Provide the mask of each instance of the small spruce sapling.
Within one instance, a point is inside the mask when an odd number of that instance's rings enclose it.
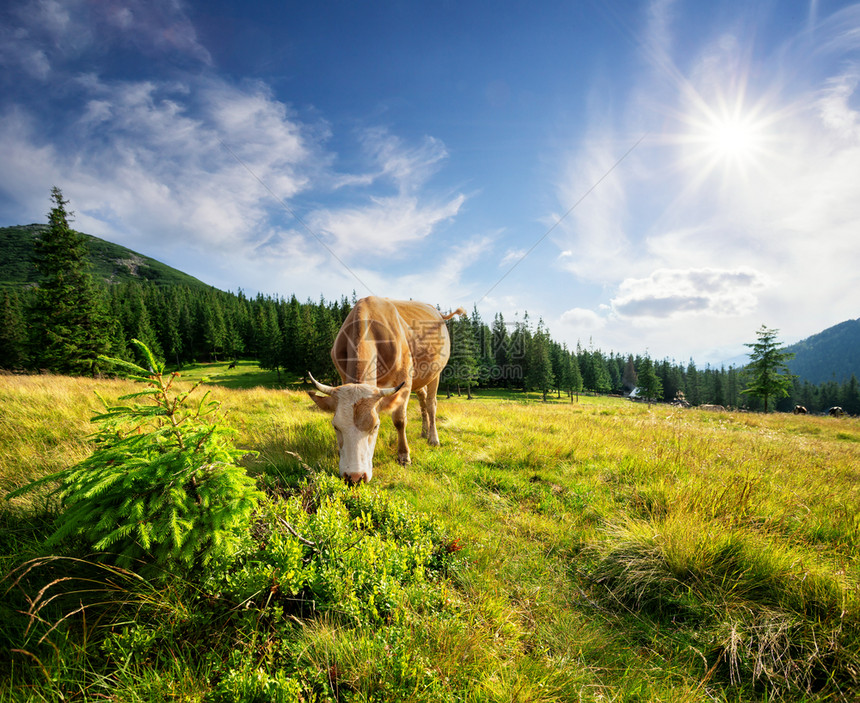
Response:
[[[128,567],[137,563],[152,564],[167,571],[203,566],[217,559],[230,558],[251,522],[252,514],[262,496],[254,482],[236,462],[250,451],[235,448],[231,440],[234,431],[218,424],[219,403],[209,399],[208,391],[197,403],[189,400],[199,384],[183,392],[173,388],[177,373],[165,375],[164,367],[143,343],[133,340],[148,364],[149,370],[126,361],[102,357],[125,371],[127,376],[148,386],[143,390],[118,398],[128,403],[112,405],[99,396],[106,410],[92,419],[101,426],[93,436],[95,451],[82,462],[20,488],[7,496],[11,498],[46,483],[60,482],[54,492],[63,507],[56,530],[44,544],[49,547],[72,535],[81,535],[95,551],[111,553],[118,565]]]

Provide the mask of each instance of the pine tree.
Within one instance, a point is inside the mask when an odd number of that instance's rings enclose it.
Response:
[[[623,388],[628,394],[635,390],[638,384],[638,378],[635,367],[633,356],[629,355],[626,362],[622,376],[622,384]]]
[[[294,294],[288,303],[282,301],[278,307],[280,328],[283,334],[281,367],[288,371],[303,375],[308,369],[302,367],[303,360],[301,352],[301,341],[303,332],[302,325],[302,313],[301,306]]]
[[[623,368],[620,369],[615,356],[612,353],[609,358],[604,357],[605,365],[610,381],[610,390],[614,392],[622,387],[622,374]]]
[[[183,349],[183,344],[180,321],[181,314],[179,297],[176,290],[172,290],[165,293],[158,308],[159,315],[158,336],[160,344],[167,358],[174,362],[178,368],[181,364],[181,356]]]
[[[309,300],[300,307],[299,335],[297,347],[300,363],[299,368],[303,369],[302,374],[306,371],[317,372],[318,361],[317,356],[319,332],[314,323],[313,303]],[[320,377],[327,378],[324,374],[320,373]]]
[[[49,227],[34,244],[34,264],[42,277],[36,292],[34,308],[31,315],[31,351],[33,363],[38,367],[60,373],[81,374],[98,372],[98,357],[109,349],[109,330],[102,297],[97,289],[89,272],[89,261],[85,237],[71,229],[68,223],[73,214],[66,210],[67,203],[58,187],[53,187],[51,196],[54,206],[49,213]]]
[[[492,348],[492,332],[488,326],[484,324],[476,305],[475,304],[471,317],[471,321],[473,336],[475,340],[476,358],[478,366],[477,377],[478,383],[484,385],[489,385],[489,382],[493,375],[493,371],[495,364],[495,360]]]
[[[522,322],[515,322],[513,332],[510,337],[509,352],[511,379],[518,379],[523,390],[527,389],[527,379],[529,375],[529,356],[528,351],[530,347],[532,334],[529,325],[529,319],[527,311]]]
[[[639,389],[640,387],[643,396],[650,402],[661,397],[663,392],[661,380],[657,374],[652,361],[649,356],[645,355],[640,362],[638,373]]]
[[[692,358],[687,367],[686,371],[685,388],[686,398],[689,403],[694,406],[701,404],[701,385],[700,374]]]
[[[571,384],[570,382],[571,401],[573,397],[575,393],[578,403],[579,399],[579,395],[583,389],[583,380],[576,355],[571,352],[570,358]]]
[[[477,381],[479,368],[476,346],[471,320],[466,317],[461,317],[453,323],[451,331],[451,354],[449,363],[445,370],[446,374],[445,379],[448,383],[455,383],[459,389],[462,385],[466,386],[468,398],[472,400],[471,387]]]
[[[19,296],[15,291],[5,291],[0,302],[0,368],[12,370],[26,367],[26,347],[27,337],[26,326],[23,309]]]
[[[572,381],[571,356],[565,343],[559,344],[553,342],[553,365],[556,381],[556,386],[558,390],[558,398],[560,398],[562,389],[569,395],[570,393],[570,386]]]
[[[492,348],[494,360],[494,375],[503,387],[507,388],[510,375],[510,354],[508,332],[504,319],[501,313],[497,313],[494,319],[492,330]]]
[[[843,385],[840,395],[840,405],[849,415],[856,415],[860,414],[860,384],[855,374],[852,374],[849,380]]]
[[[580,348],[577,356],[582,374],[584,387],[587,389],[597,393],[607,393],[611,391],[611,379],[609,375],[604,357],[599,350],[583,351]]]
[[[770,399],[787,397],[791,389],[793,377],[788,370],[786,364],[795,354],[788,352],[784,352],[782,347],[776,340],[777,330],[768,328],[763,324],[756,333],[759,341],[745,345],[753,350],[750,356],[751,362],[746,368],[749,384],[742,392],[761,398],[764,404],[764,411],[768,412]]]
[[[147,387],[120,398],[113,406],[100,397],[105,410],[93,419],[101,426],[96,434],[93,453],[84,461],[21,487],[7,497],[14,497],[44,485],[53,486],[52,494],[58,495],[63,509],[56,522],[57,529],[44,543],[50,547],[75,534],[82,537],[107,560],[114,560],[124,568],[143,568],[144,575],[162,579],[174,573],[193,574],[216,559],[231,559],[248,529],[256,506],[263,497],[238,461],[251,452],[233,446],[234,431],[221,425],[220,404],[210,399],[208,391],[197,403],[188,399],[198,386],[181,391],[174,387],[175,374],[167,375],[163,363],[137,340],[132,340],[144,361],[141,367],[119,359],[104,359]]]
[[[162,355],[151,320],[149,309],[145,299],[143,286],[137,283],[130,283],[122,286],[119,292],[119,298],[121,302],[121,318],[125,339],[138,339],[158,356]]]
[[[543,320],[540,320],[536,332],[529,345],[527,386],[541,391],[545,403],[548,392],[555,382],[553,374],[549,345],[549,336],[544,326]]]
[[[209,293],[203,298],[199,300],[199,308],[200,312],[199,319],[202,325],[202,338],[209,356],[210,360],[217,362],[219,354],[223,352],[227,339],[227,328],[220,298],[213,293]]]
[[[712,403],[718,405],[725,405],[726,403],[723,385],[723,375],[722,371],[713,370],[712,375]]]
[[[313,320],[315,345],[313,351],[312,366],[307,366],[306,369],[314,369],[315,374],[318,370],[322,378],[338,378],[338,374],[331,357],[331,351],[340,328],[337,319],[336,311],[331,309],[322,297],[320,301],[313,311]]]

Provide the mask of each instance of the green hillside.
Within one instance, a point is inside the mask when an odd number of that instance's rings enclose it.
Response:
[[[195,278],[151,258],[116,244],[85,234],[92,262],[92,272],[95,278],[110,283],[122,283],[132,281],[148,281],[160,285],[183,285],[191,287],[208,288],[206,284]],[[47,225],[32,224],[0,228],[0,288],[11,288],[24,287],[38,282],[40,276],[32,264],[33,244]]]
[[[860,377],[860,318],[843,322],[788,347],[787,351],[795,353],[795,358],[788,364],[791,371],[802,379],[816,385],[832,381],[843,383],[853,375]]]

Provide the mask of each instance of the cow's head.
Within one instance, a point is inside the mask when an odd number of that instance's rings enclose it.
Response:
[[[350,483],[369,482],[372,477],[373,468],[372,461],[380,423],[379,414],[379,406],[385,399],[393,396],[402,388],[403,383],[393,388],[380,388],[366,384],[349,383],[334,387],[321,384],[308,374],[315,387],[323,396],[310,392],[308,394],[320,409],[333,413],[332,423],[336,432],[339,449],[339,471],[341,476]]]

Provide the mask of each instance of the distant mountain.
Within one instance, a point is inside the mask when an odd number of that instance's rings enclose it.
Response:
[[[209,288],[210,286],[191,276],[149,257],[113,243],[85,234],[91,259],[93,276],[108,283],[120,283],[130,281],[148,281],[160,285],[183,285],[195,288]],[[37,283],[40,277],[32,262],[33,243],[48,226],[40,224],[0,227],[0,288],[23,287]]]
[[[791,372],[815,385],[830,381],[835,381],[841,384],[855,374],[860,380],[860,319],[845,321],[786,348],[786,351],[795,353],[795,358],[788,363]]]

